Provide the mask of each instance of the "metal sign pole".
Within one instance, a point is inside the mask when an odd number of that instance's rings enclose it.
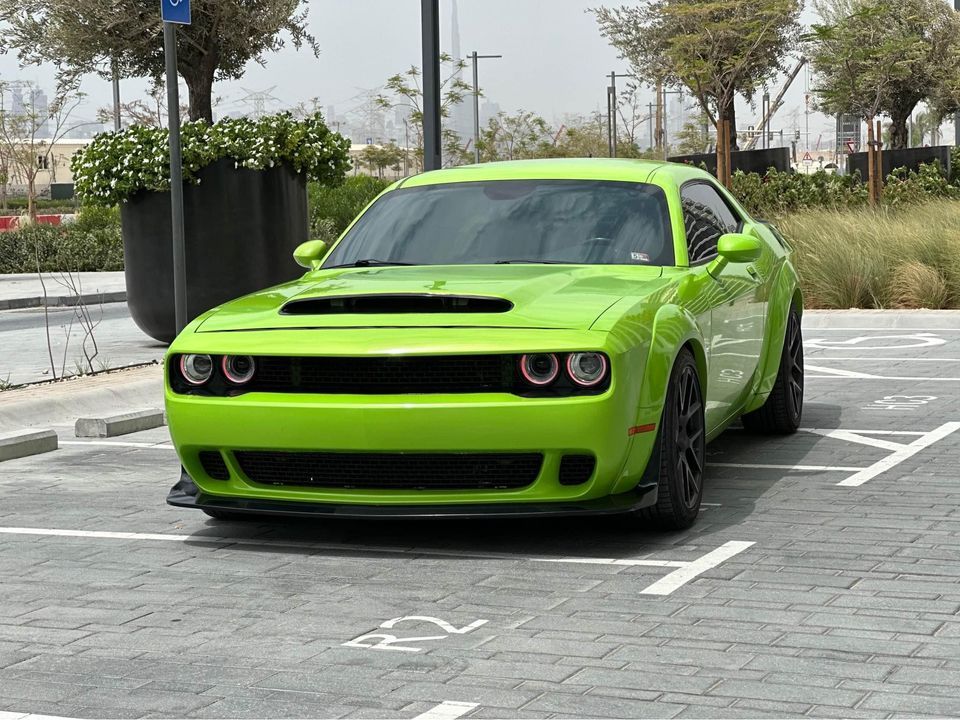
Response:
[[[176,26],[169,22],[164,22],[164,36],[170,156],[171,201],[174,289],[176,330],[178,335],[188,323],[184,221],[183,216],[183,184],[181,151],[176,36]]]

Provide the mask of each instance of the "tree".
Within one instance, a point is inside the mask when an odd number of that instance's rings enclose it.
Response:
[[[709,142],[709,137],[705,130],[705,126],[708,121],[705,116],[695,120],[687,120],[679,132],[674,136],[674,140],[677,146],[677,152],[682,155],[695,154],[705,152]]]
[[[608,151],[607,120],[601,113],[596,112],[589,116],[567,116],[557,132],[553,146],[549,151],[550,157],[607,157]]]
[[[512,115],[502,112],[491,118],[486,127],[481,130],[480,141],[481,160],[485,162],[503,160],[525,159],[542,156],[552,144],[554,134],[549,125],[542,117],[532,112],[521,110]]]
[[[16,110],[6,105],[6,96],[13,88],[13,84],[0,81],[0,143],[2,147],[4,183],[4,197],[6,193],[6,184],[9,180],[18,179],[27,187],[27,212],[31,222],[36,221],[36,181],[39,174],[45,171],[55,172],[56,160],[53,156],[54,145],[76,126],[67,126],[70,115],[82,101],[83,95],[79,93],[58,97],[46,107],[37,102],[39,90],[34,84],[23,82],[17,83],[23,102],[23,107]]]
[[[413,126],[417,151],[416,156],[418,168],[422,168],[424,131],[423,126],[424,115],[420,68],[412,65],[408,70],[389,77],[384,88],[386,92],[379,95],[376,102],[383,108],[401,108],[406,111],[409,123]],[[462,80],[461,74],[466,67],[466,63],[463,59],[454,60],[445,53],[440,56],[441,62],[451,64],[451,72],[441,81],[441,118],[448,118],[452,107],[462,102],[468,93],[472,94],[472,87]],[[460,159],[469,154],[461,147],[459,138],[455,132],[448,128],[442,128],[442,142],[449,161],[451,152]]]
[[[112,0],[108,2],[75,2],[71,0],[20,0],[15,3],[5,3],[0,12],[0,26],[5,26],[0,38],[0,51],[15,50],[22,64],[52,63],[57,69],[60,92],[76,87],[80,77],[91,72],[109,80],[115,67],[121,77],[147,77],[160,80],[164,73],[162,26],[156,2],[149,0]],[[306,0],[192,0],[192,24],[178,27],[178,70],[189,90],[189,119],[212,121],[212,86],[215,81],[241,77],[248,61],[265,64],[264,54],[282,49],[287,36],[295,48],[306,46],[317,54],[320,48],[307,30],[306,9],[300,10]]]
[[[735,149],[736,136],[735,99],[738,94],[748,98],[783,68],[783,61],[799,31],[801,0],[647,0],[643,5],[593,9],[602,33],[631,65],[633,74],[641,81],[654,85],[685,86],[718,131],[718,177],[728,185],[730,180],[729,149]]]
[[[808,52],[816,77],[816,89],[820,109],[831,114],[856,113],[866,118],[883,113],[891,119],[890,143],[894,149],[907,148],[909,119],[920,102],[927,100],[941,116],[958,108],[960,99],[960,15],[941,0],[821,0],[814,4],[823,24],[814,25],[808,46]]]
[[[153,83],[148,93],[148,99],[136,99],[126,102],[121,102],[120,107],[121,125],[141,125],[149,127],[165,127],[167,122],[167,110],[165,89],[163,81],[158,81]],[[114,121],[114,110],[113,106],[97,108],[97,122],[111,125]],[[189,106],[180,103],[180,118],[186,117],[189,112]]]
[[[396,168],[403,161],[404,151],[393,143],[384,146],[376,145],[367,145],[361,152],[359,156],[360,160],[371,170],[371,175],[375,172],[378,178],[382,179],[384,169],[389,167]]]

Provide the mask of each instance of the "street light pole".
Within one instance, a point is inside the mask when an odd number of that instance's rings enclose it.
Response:
[[[607,89],[608,140],[608,151],[611,158],[617,157],[617,113],[618,105],[617,100],[616,77],[631,77],[630,74],[621,73],[619,74],[612,70],[610,74],[610,84]]]
[[[479,55],[477,51],[473,51],[471,55],[473,68],[473,87],[474,105],[473,110],[474,118],[474,147],[475,161],[478,165],[481,161],[480,144],[479,97],[478,64],[478,59],[497,59],[502,58],[502,55]]]
[[[441,147],[441,102],[439,16],[439,0],[421,0],[423,107],[424,170],[433,170],[442,168]]]

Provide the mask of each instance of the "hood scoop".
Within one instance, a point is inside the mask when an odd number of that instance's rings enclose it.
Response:
[[[282,315],[300,315],[387,314],[450,313],[502,313],[510,311],[514,306],[509,300],[494,297],[445,295],[437,294],[366,294],[351,296],[333,296],[297,299],[288,302],[279,310]]]

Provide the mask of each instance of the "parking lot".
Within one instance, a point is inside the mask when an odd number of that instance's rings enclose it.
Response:
[[[709,447],[705,502],[699,522],[688,532],[664,534],[623,518],[500,521],[222,522],[163,504],[179,466],[164,428],[101,441],[79,439],[60,426],[60,450],[0,464],[0,716],[0,720],[32,713],[70,717],[238,717],[453,718],[640,717],[911,717],[960,715],[960,482],[960,328],[956,316],[826,313],[805,318],[807,380],[803,430],[791,437],[760,438],[733,427]]]

